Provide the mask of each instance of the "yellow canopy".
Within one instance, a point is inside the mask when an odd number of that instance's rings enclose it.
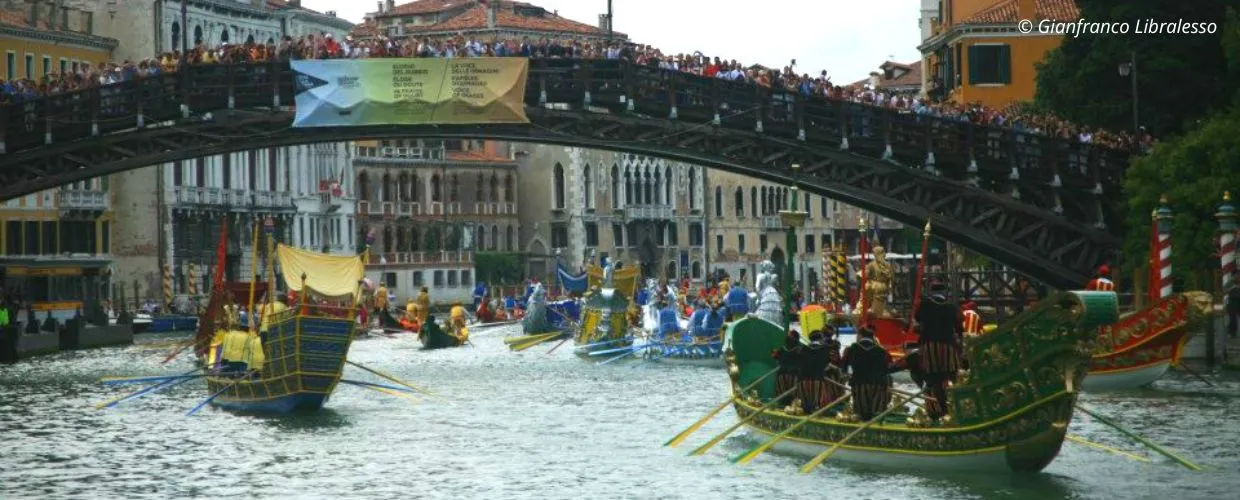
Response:
[[[627,267],[615,270],[613,278],[615,289],[619,291],[624,295],[631,300],[635,295],[636,290],[640,276],[640,269],[636,267]],[[594,265],[590,265],[587,270],[589,283],[590,288],[601,287],[603,280],[604,268]]]
[[[336,256],[303,250],[281,244],[277,247],[277,255],[285,281],[289,289],[300,292],[306,287],[321,295],[332,297],[354,296],[359,292],[358,282],[364,277],[364,264],[360,256]],[[303,272],[306,276],[305,284],[302,281]]]

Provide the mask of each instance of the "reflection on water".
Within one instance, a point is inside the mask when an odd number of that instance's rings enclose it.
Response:
[[[1186,375],[1172,374],[1151,389],[1120,394],[1085,395],[1082,402],[1208,467],[1203,473],[1190,472],[1156,456],[1151,466],[1067,442],[1060,456],[1043,474],[1027,475],[924,474],[861,468],[830,462],[807,476],[795,472],[806,458],[770,454],[740,468],[727,461],[754,444],[746,434],[732,436],[703,457],[689,458],[684,453],[736,422],[726,411],[675,450],[660,445],[729,396],[723,370],[635,362],[593,366],[562,348],[546,357],[547,347],[511,354],[498,339],[513,330],[491,329],[474,332],[474,347],[421,352],[413,338],[363,340],[355,344],[350,359],[397,375],[443,396],[415,402],[342,384],[322,413],[282,417],[235,415],[209,408],[188,419],[182,415],[207,396],[203,382],[194,381],[103,412],[92,406],[141,386],[107,387],[97,383],[99,376],[177,374],[193,369],[186,356],[161,366],[176,336],[143,339],[145,345],[59,354],[0,368],[0,498],[171,498],[175,497],[424,498],[762,498],[833,497],[921,499],[1182,498],[1233,498],[1240,481],[1240,455],[1234,449],[1240,430],[1231,422],[1240,410],[1240,376],[1205,373],[1213,389]],[[1138,454],[1150,454],[1103,425],[1078,414],[1070,430],[1076,435]],[[348,368],[346,378],[383,382],[360,370]]]

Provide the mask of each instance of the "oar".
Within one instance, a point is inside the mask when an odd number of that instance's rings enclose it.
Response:
[[[738,394],[733,396],[683,431],[664,443],[664,446],[675,447],[682,443],[688,436],[700,429],[703,425],[720,412],[732,404],[739,396],[744,394],[751,390],[764,380],[779,371],[778,367],[771,370],[747,386],[741,389]]]
[[[395,377],[379,371],[364,366],[355,362],[346,360],[347,363],[378,376],[418,392],[431,396],[435,396],[436,395],[427,390],[414,386]]]
[[[414,402],[421,402],[411,395],[412,391],[402,388],[391,386],[342,379],[341,382],[371,390],[408,399]]]
[[[810,461],[800,468],[799,472],[803,473],[807,473],[811,471],[828,458],[843,445],[872,425],[880,421],[889,414],[897,409],[903,409],[905,404],[919,396],[920,394],[912,396],[907,396],[904,400],[897,404],[891,406],[856,429],[839,441],[835,443],[832,447],[816,456]],[[923,389],[923,392],[928,389]]]
[[[1149,458],[1130,453],[1098,443],[1086,440],[1077,436],[1067,435],[1066,438],[1071,441],[1086,446],[1104,451],[1145,463],[1152,463]]]
[[[1214,384],[1206,379],[1201,375],[1195,371],[1180,363],[1173,364],[1173,366],[1193,376],[1210,387],[1214,387]]]
[[[527,343],[514,346],[510,346],[513,351],[520,352],[541,344],[551,341],[556,339],[556,336],[549,336],[543,338],[531,341]]]
[[[168,380],[152,386],[147,387],[138,391],[119,397],[109,401],[94,405],[96,409],[103,409],[113,407],[121,403],[132,399],[136,399],[148,394],[164,390],[188,381],[193,379],[188,378]]]
[[[201,370],[196,368],[187,372],[177,375],[148,376],[132,377],[102,377],[99,382],[112,385],[157,381],[174,380],[181,377],[204,376],[200,374],[194,375]]]
[[[186,412],[186,417],[191,416],[216,398],[224,392],[234,387],[236,384],[245,379],[248,374],[241,376],[236,380],[228,384],[201,402],[187,413]]]
[[[551,349],[544,354],[549,356],[549,355],[563,345],[567,343],[567,341],[571,340],[572,336],[566,336],[561,342],[557,344]]]
[[[503,342],[508,345],[524,343],[535,339],[559,334],[561,332],[551,332],[547,333],[535,334],[508,338],[503,339]]]
[[[639,348],[631,345],[623,347],[604,350],[596,351],[589,353],[589,356],[602,356],[606,355]],[[649,346],[653,344],[647,344],[644,346]]]
[[[178,356],[182,352],[186,349],[196,344],[195,339],[191,338],[183,343],[163,360],[160,364],[165,364]]]
[[[1173,453],[1122,427],[1099,414],[1092,411],[1079,404],[1075,404],[1076,408],[1125,435],[1137,441],[1155,451],[1194,471],[1201,471],[1200,467],[1185,459],[1180,457]]]
[[[558,331],[557,333],[545,334],[528,338],[520,342],[510,343],[507,344],[510,349],[527,348],[531,345],[536,345],[543,341],[556,338],[559,334]]]
[[[688,456],[699,456],[704,454],[710,449],[720,442],[734,431],[739,428],[747,422],[759,416],[780,402],[785,397],[791,394],[797,390],[796,385],[765,404],[756,411],[748,416],[742,419],[729,428],[713,437],[712,439],[690,452]]]
[[[598,363],[599,366],[604,365],[622,359],[645,349],[652,346],[652,344],[647,344],[640,347],[634,348],[628,352],[614,357]]]
[[[632,340],[632,337],[626,337],[593,343],[583,345],[578,348],[588,348],[605,345],[611,344],[628,340]]]
[[[804,417],[799,421],[774,436],[765,442],[751,449],[744,454],[732,459],[733,464],[745,465],[802,426],[851,396],[850,392],[845,392],[841,397],[822,407],[810,414]]]

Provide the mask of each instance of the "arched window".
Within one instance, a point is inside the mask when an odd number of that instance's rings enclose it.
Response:
[[[389,226],[384,228],[382,234],[383,240],[381,245],[380,245],[384,252],[390,252],[395,251],[395,242],[393,235],[392,228]]]
[[[663,182],[662,186],[663,190],[663,197],[662,204],[672,204],[673,197],[672,196],[672,175],[670,167],[664,167]],[[693,197],[691,193],[689,197]]]
[[[449,190],[449,202],[455,202],[459,201],[459,174],[453,174],[450,179]]]
[[[410,190],[410,201],[415,202],[420,202],[422,199],[421,195],[422,193],[422,187],[419,175],[416,172],[412,174]]]
[[[407,251],[407,243],[408,243],[406,231],[405,227],[398,227],[396,230],[396,235],[394,243],[395,250],[398,252],[403,252]]]
[[[633,174],[630,169],[626,168],[624,176],[625,176],[625,202],[630,205],[635,203],[634,198],[636,192]]]
[[[739,218],[744,216],[744,206],[745,206],[743,189],[740,186],[735,189],[734,199],[735,215]]]
[[[256,42],[255,41],[253,34],[251,34],[247,36],[246,40],[246,44],[252,45]]]
[[[618,166],[614,164],[612,165],[610,173],[611,189],[610,198],[610,202],[613,209],[620,207],[620,179]]]
[[[410,198],[410,186],[408,172],[403,172],[399,175],[397,195],[400,201],[408,201]]]
[[[717,185],[714,196],[715,212],[715,216],[718,218],[722,217],[723,209],[722,187],[718,186]]]
[[[500,202],[499,190],[498,181],[498,177],[493,173],[490,179],[490,194],[489,201],[494,202]]]
[[[170,29],[171,33],[171,44],[172,50],[181,50],[181,27],[179,22],[173,22]]]
[[[485,236],[486,232],[483,226],[480,225],[475,227],[475,240],[474,245],[476,250],[485,250]]]
[[[486,201],[484,197],[484,186],[485,186],[483,173],[479,172],[476,176],[475,183],[475,195],[474,202],[481,202]]]
[[[440,179],[437,173],[431,176],[431,202],[442,202],[442,192]]]
[[[506,175],[505,182],[505,202],[514,202],[514,180],[511,173]]]
[[[701,262],[696,260],[692,262],[691,269],[691,277],[694,279],[700,279],[702,276],[702,269]]]
[[[495,224],[491,228],[491,234],[490,241],[489,250],[493,251],[498,250],[499,242],[499,235],[498,228]]]
[[[688,203],[690,210],[697,210],[697,181],[694,169],[690,169],[688,172],[689,182],[688,181],[689,187]]]
[[[508,251],[515,251],[514,230],[513,226],[507,226],[506,230],[505,245],[505,249]]]
[[[583,183],[584,193],[585,209],[594,209],[592,183],[592,170],[590,165],[586,164],[583,169]]]
[[[357,177],[357,181],[358,191],[360,194],[361,201],[371,201],[369,197],[369,180],[366,172],[360,172]]]
[[[765,216],[765,215],[769,214],[769,206],[770,202],[768,190],[766,186],[762,186],[760,189],[761,196],[760,205],[761,214]]]
[[[564,171],[562,165],[557,162],[554,167],[554,178],[553,207],[557,209],[563,209],[565,205],[565,186]]]
[[[229,28],[225,27],[222,31],[220,35],[220,43],[228,43],[230,40]]]
[[[381,192],[381,202],[387,202],[394,201],[392,195],[392,182],[390,174],[385,173],[382,177]]]
[[[194,31],[194,44],[197,45],[203,43],[203,31],[201,25],[195,26]]]
[[[422,247],[422,241],[420,238],[420,233],[417,227],[411,227],[409,235],[409,247],[411,251],[420,251]]]
[[[645,172],[642,177],[643,193],[641,203],[648,205],[653,203],[654,196],[656,192],[655,189],[655,185],[657,182],[657,173]]]
[[[758,195],[758,191],[757,187],[751,187],[750,195],[751,207],[751,213],[752,217],[758,217],[759,202]]]

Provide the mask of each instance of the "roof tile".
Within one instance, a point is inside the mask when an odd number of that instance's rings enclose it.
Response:
[[[1001,0],[992,6],[977,13],[971,17],[964,20],[959,24],[999,24],[1016,23],[1020,21],[1018,10],[1018,0]],[[1038,19],[1069,20],[1074,20],[1080,17],[1080,12],[1074,0],[1036,0],[1035,7]]]

